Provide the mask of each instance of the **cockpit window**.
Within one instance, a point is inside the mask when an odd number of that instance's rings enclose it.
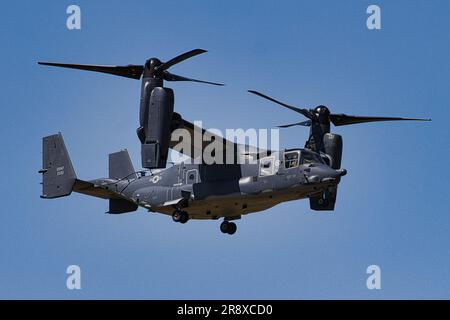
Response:
[[[286,169],[291,168],[297,167],[299,164],[299,153],[298,151],[294,151],[292,152],[288,152],[284,154],[284,158],[285,166]]]
[[[324,163],[322,158],[317,154],[312,152],[303,150],[301,153],[301,163],[303,164],[320,163]]]

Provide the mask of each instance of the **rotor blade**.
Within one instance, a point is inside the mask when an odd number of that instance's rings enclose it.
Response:
[[[259,96],[276,103],[282,106],[299,113],[310,119],[313,119],[313,115],[311,114],[309,110],[305,109],[301,109],[284,103],[265,95],[257,91],[252,90],[248,90],[248,92]]]
[[[94,65],[73,64],[69,64],[48,62],[38,62],[39,65],[43,65],[50,66],[59,67],[89,71],[104,73],[135,79],[140,79],[143,72],[143,66],[138,65],[116,66]]]
[[[224,84],[219,83],[211,82],[200,80],[193,79],[181,76],[170,73],[168,71],[164,71],[163,74],[163,76],[164,80],[169,81],[188,81],[202,83],[214,85],[219,86],[224,86]]]
[[[189,51],[182,54],[164,63],[157,68],[158,71],[162,71],[166,70],[174,65],[179,63],[185,60],[208,51],[201,49],[195,49],[190,51]]]
[[[412,118],[390,117],[382,117],[360,116],[356,116],[341,114],[330,114],[330,121],[336,126],[355,124],[362,123],[370,122],[387,121],[431,121],[431,119]]]
[[[301,126],[307,126],[305,127],[311,126],[311,120],[308,120],[304,121],[296,123],[284,125],[277,126],[280,128],[286,128],[298,125]]]

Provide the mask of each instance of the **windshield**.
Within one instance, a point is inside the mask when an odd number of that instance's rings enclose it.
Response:
[[[301,153],[301,163],[303,164],[320,163],[324,163],[321,157],[316,153],[309,151],[303,150]]]
[[[285,169],[297,167],[299,164],[299,151],[295,151],[291,152],[287,152],[284,154],[285,164]]]

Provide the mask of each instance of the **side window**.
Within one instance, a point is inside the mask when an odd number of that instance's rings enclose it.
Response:
[[[301,163],[303,164],[320,163],[324,163],[324,160],[316,153],[311,152],[307,151],[302,151],[301,159]]]
[[[299,152],[297,151],[293,151],[295,152],[289,152],[284,154],[284,158],[285,166],[286,169],[297,167],[299,164]]]
[[[186,173],[186,184],[191,184],[199,182],[197,180],[198,173],[196,169],[191,169],[193,170],[188,170]]]
[[[269,158],[264,158],[260,160],[260,176],[266,176],[273,175],[274,173],[274,158],[272,157],[267,157]]]

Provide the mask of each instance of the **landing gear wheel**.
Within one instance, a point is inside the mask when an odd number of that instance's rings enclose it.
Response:
[[[185,212],[181,212],[180,220],[179,222],[183,224],[185,224],[189,219],[189,217],[187,213]]]
[[[181,218],[181,211],[177,210],[176,209],[172,215],[172,218],[174,222],[180,222]]]
[[[228,229],[229,222],[227,221],[223,221],[220,226],[220,229],[222,233],[227,233]]]
[[[237,229],[237,227],[235,223],[227,221],[223,221],[220,226],[220,229],[222,233],[229,234],[231,235],[235,233]]]
[[[229,231],[228,229],[228,234],[232,235],[233,234],[237,231],[237,227],[235,223],[231,222],[230,222],[228,227]]]
[[[183,224],[187,222],[189,219],[189,217],[187,213],[183,211],[179,210],[175,210],[173,214],[172,213],[172,218],[174,222],[178,222]]]

